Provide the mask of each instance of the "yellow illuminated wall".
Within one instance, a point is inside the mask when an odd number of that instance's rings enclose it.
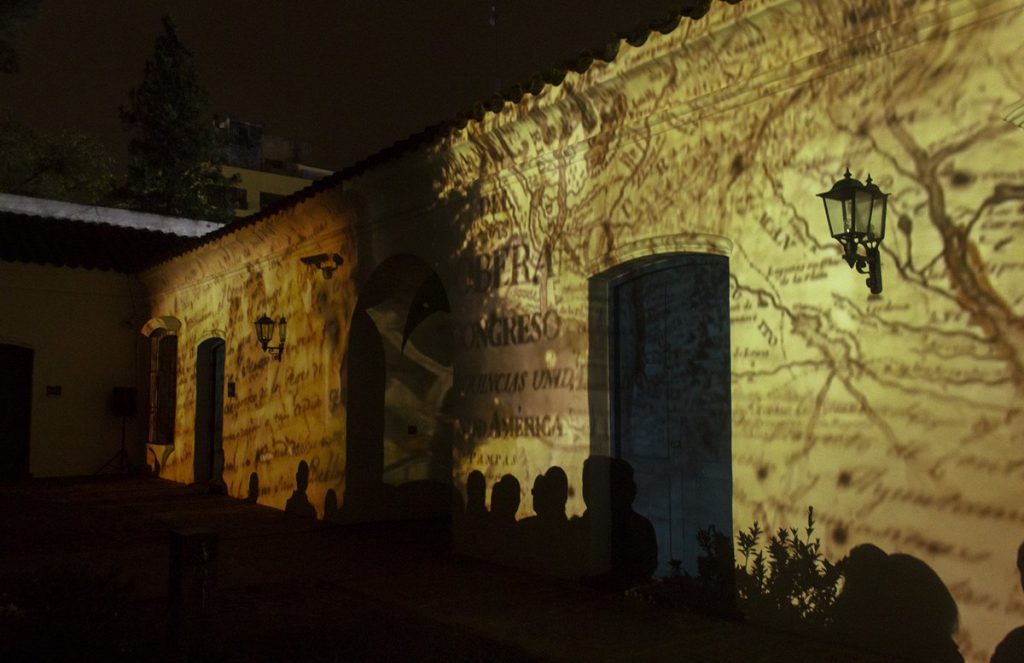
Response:
[[[243,228],[210,247],[202,248],[159,267],[144,276],[155,315],[170,315],[181,321],[178,345],[178,381],[174,447],[151,446],[150,459],[160,458],[160,475],[184,483],[192,482],[197,347],[208,338],[225,339],[225,383],[234,385],[234,396],[224,396],[224,478],[229,494],[246,497],[252,472],[258,474],[260,502],[282,508],[294,489],[298,462],[305,459],[310,467],[309,501],[320,507],[328,488],[344,491],[344,386],[340,364],[347,339],[347,323],[354,307],[355,293],[348,275],[358,262],[345,209],[332,194],[302,203],[265,224]],[[263,314],[288,319],[286,349],[281,362],[260,350],[252,323]],[[343,265],[326,280],[321,271],[300,262],[300,256],[339,252],[345,256]]]
[[[290,195],[310,185],[311,180],[298,177],[234,166],[223,165],[219,168],[223,174],[229,177],[238,175],[239,181],[235,188],[245,191],[245,207],[235,209],[235,215],[239,217],[247,216],[258,212],[264,205],[261,201],[261,193],[267,193],[279,197]]]
[[[408,309],[384,305],[369,311],[387,341],[387,458],[400,459],[426,447],[409,426],[424,409],[415,431],[447,431],[453,441],[454,485],[462,491],[470,471],[481,470],[489,488],[504,474],[515,474],[523,490],[520,517],[532,513],[528,490],[536,476],[556,464],[570,477],[569,514],[581,513],[580,472],[587,455],[609,449],[591,425],[590,278],[635,258],[673,252],[716,253],[730,258],[733,521],[737,527],[799,525],[813,504],[826,554],[835,560],[865,542],[917,556],[936,570],[958,602],[961,626],[957,642],[968,661],[983,661],[1008,629],[1024,622],[1024,600],[1013,561],[1024,534],[1023,322],[1024,131],[1003,119],[1024,94],[1024,3],[1016,0],[880,1],[744,0],[634,47],[623,44],[614,62],[595,66],[426,147],[380,165],[292,208],[147,273],[154,314],[180,318],[177,442],[160,473],[177,481],[190,482],[195,348],[208,335],[227,339],[227,380],[236,383],[237,396],[225,399],[225,477],[231,494],[244,497],[250,472],[258,472],[263,502],[283,508],[300,458],[312,466],[309,499],[320,512],[328,488],[344,501],[346,444],[347,338],[359,297],[375,268],[393,255],[415,255],[441,278],[451,308],[447,323],[411,343],[431,350],[401,357],[394,338]],[[863,277],[848,269],[827,232],[818,192],[827,190],[848,166],[892,194],[882,259],[886,291],[870,300]],[[282,362],[268,360],[256,344],[250,323],[262,312],[289,317],[291,336]],[[302,255],[339,251],[346,261],[330,281],[298,260]],[[451,375],[440,358],[451,341]],[[425,370],[419,382],[401,377]],[[424,477],[415,471],[392,482]]]

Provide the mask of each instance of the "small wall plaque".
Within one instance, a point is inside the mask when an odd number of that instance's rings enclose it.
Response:
[[[45,385],[45,395],[52,397],[58,397],[62,395],[62,385]]]
[[[227,384],[227,396],[231,398],[236,397],[236,386],[234,381],[229,381]]]

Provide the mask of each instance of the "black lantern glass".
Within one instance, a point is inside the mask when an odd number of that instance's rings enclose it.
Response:
[[[874,183],[869,175],[865,184],[863,191],[858,193],[859,199],[865,199],[863,203],[858,203],[866,208],[868,223],[865,232],[865,243],[873,243],[875,246],[884,239],[885,234],[887,210],[887,202],[889,194],[881,192],[878,186]]]
[[[257,338],[263,349],[266,350],[272,337],[275,324],[271,318],[264,313],[255,322]]]
[[[276,324],[268,315],[264,314],[254,322],[258,340],[263,350],[269,353],[273,357],[280,361],[283,351],[286,335],[286,320],[282,316]],[[278,346],[271,346],[270,342],[273,336],[275,326],[278,326],[279,342]]]
[[[878,246],[885,236],[888,194],[882,192],[869,176],[865,184],[853,178],[848,168],[843,178],[835,183],[829,191],[817,195],[823,199],[830,233],[842,245],[846,262],[860,272],[870,274],[867,283],[873,294],[879,294],[882,288],[879,250]],[[859,250],[860,245],[864,247],[863,254]]]

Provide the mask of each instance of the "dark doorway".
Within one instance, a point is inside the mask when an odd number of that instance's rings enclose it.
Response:
[[[365,310],[357,309],[351,323],[346,364],[348,376],[346,480],[344,499],[345,512],[351,519],[361,519],[378,515],[383,492],[385,396],[386,361],[381,337],[373,321]]]
[[[196,378],[195,440],[193,466],[195,483],[203,483],[220,478],[219,473],[224,468],[215,460],[222,451],[223,405],[224,382],[225,344],[222,339],[212,338],[204,341],[199,345],[197,355]]]
[[[0,344],[0,480],[8,480],[29,477],[30,432],[33,354],[32,349],[6,344]]]
[[[673,559],[691,574],[697,574],[698,530],[713,526],[721,533],[732,536],[731,430],[728,259],[721,256],[681,254],[632,261],[603,276],[607,342],[596,350],[607,352],[607,431],[612,454],[629,462],[634,468],[637,493],[633,508],[655,525],[659,549],[658,575],[668,575]]]

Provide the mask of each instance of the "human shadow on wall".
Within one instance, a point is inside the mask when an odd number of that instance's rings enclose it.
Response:
[[[563,576],[571,574],[573,569],[573,554],[569,521],[565,511],[568,497],[568,479],[563,469],[554,465],[545,474],[536,476],[531,493],[533,509],[536,515],[519,520],[518,527],[524,565],[550,575]]]
[[[470,472],[466,482],[466,507],[457,514],[456,547],[459,552],[549,575],[575,579],[596,588],[618,591],[631,588],[636,595],[661,601],[664,591],[690,591],[690,600],[672,602],[691,610],[747,619],[836,641],[902,660],[936,663],[963,663],[954,638],[958,629],[958,611],[954,598],[936,572],[922,560],[903,553],[887,553],[873,544],[856,545],[847,557],[833,564],[825,560],[813,535],[813,510],[809,510],[806,538],[795,529],[781,529],[762,545],[747,540],[748,560],[736,562],[731,538],[710,528],[697,537],[705,554],[698,560],[699,578],[682,575],[652,584],[658,560],[656,533],[650,521],[633,509],[636,486],[630,465],[621,459],[593,455],[583,463],[582,484],[586,510],[580,517],[566,518],[569,477],[556,465],[533,481],[530,506],[536,515],[516,520],[521,492],[519,480],[507,473],[492,486],[490,510],[485,507],[486,480],[480,471]],[[1023,626],[1010,633],[997,652],[1004,657],[993,661],[1021,661],[1020,648],[1024,643]],[[1024,579],[1024,544],[1018,559]]]
[[[301,460],[298,464],[296,475],[296,488],[287,501],[285,507],[285,512],[294,515],[315,519],[317,515],[316,509],[310,502],[306,493],[308,487],[309,477],[309,468],[308,464],[305,460]]]
[[[839,641],[910,660],[925,661],[932,663],[958,663],[964,661],[953,638],[958,628],[958,611],[954,598],[934,570],[919,558],[899,553],[888,554],[873,544],[863,544],[853,548],[839,566],[844,579],[844,585],[832,608],[831,624],[826,631]]]
[[[996,648],[991,658],[991,663],[1016,663],[1024,660],[1024,626],[1019,626],[1008,633]],[[1024,588],[1024,542],[1018,549],[1016,562],[1022,588]]]
[[[325,494],[322,520],[329,522],[337,522],[341,520],[341,512],[339,508],[337,494],[333,488],[327,490]]]
[[[765,538],[757,523],[736,535],[736,558],[731,538],[708,529],[701,532],[700,543],[706,554],[700,562],[701,575],[710,570],[711,578],[675,578],[652,589],[653,599],[665,599],[667,593],[675,591],[674,604],[698,611],[708,611],[701,593],[692,591],[695,586],[716,584],[731,568],[736,592],[734,605],[744,618],[783,630],[795,631],[877,652],[901,660],[935,663],[958,663],[964,661],[954,640],[958,627],[958,612],[955,600],[936,572],[926,562],[904,553],[889,554],[873,544],[856,545],[848,555],[834,564],[825,558],[814,529],[814,509],[808,509],[807,529],[781,528]]]
[[[254,504],[258,503],[260,492],[259,475],[255,472],[251,472],[249,477],[247,495],[245,500],[249,503]]]
[[[520,482],[511,474],[504,475],[492,486],[490,511],[484,509],[485,481],[483,475],[476,470],[467,477],[467,506],[458,516],[457,548],[464,553],[524,568],[534,572],[581,580],[595,587],[618,590],[650,581],[657,564],[657,543],[653,525],[631,508],[636,490],[631,467],[624,460],[603,456],[593,456],[585,460],[582,479],[585,513],[569,520],[565,512],[569,491],[568,477],[562,468],[554,466],[535,479],[531,493],[534,515],[516,521],[522,493]]]

